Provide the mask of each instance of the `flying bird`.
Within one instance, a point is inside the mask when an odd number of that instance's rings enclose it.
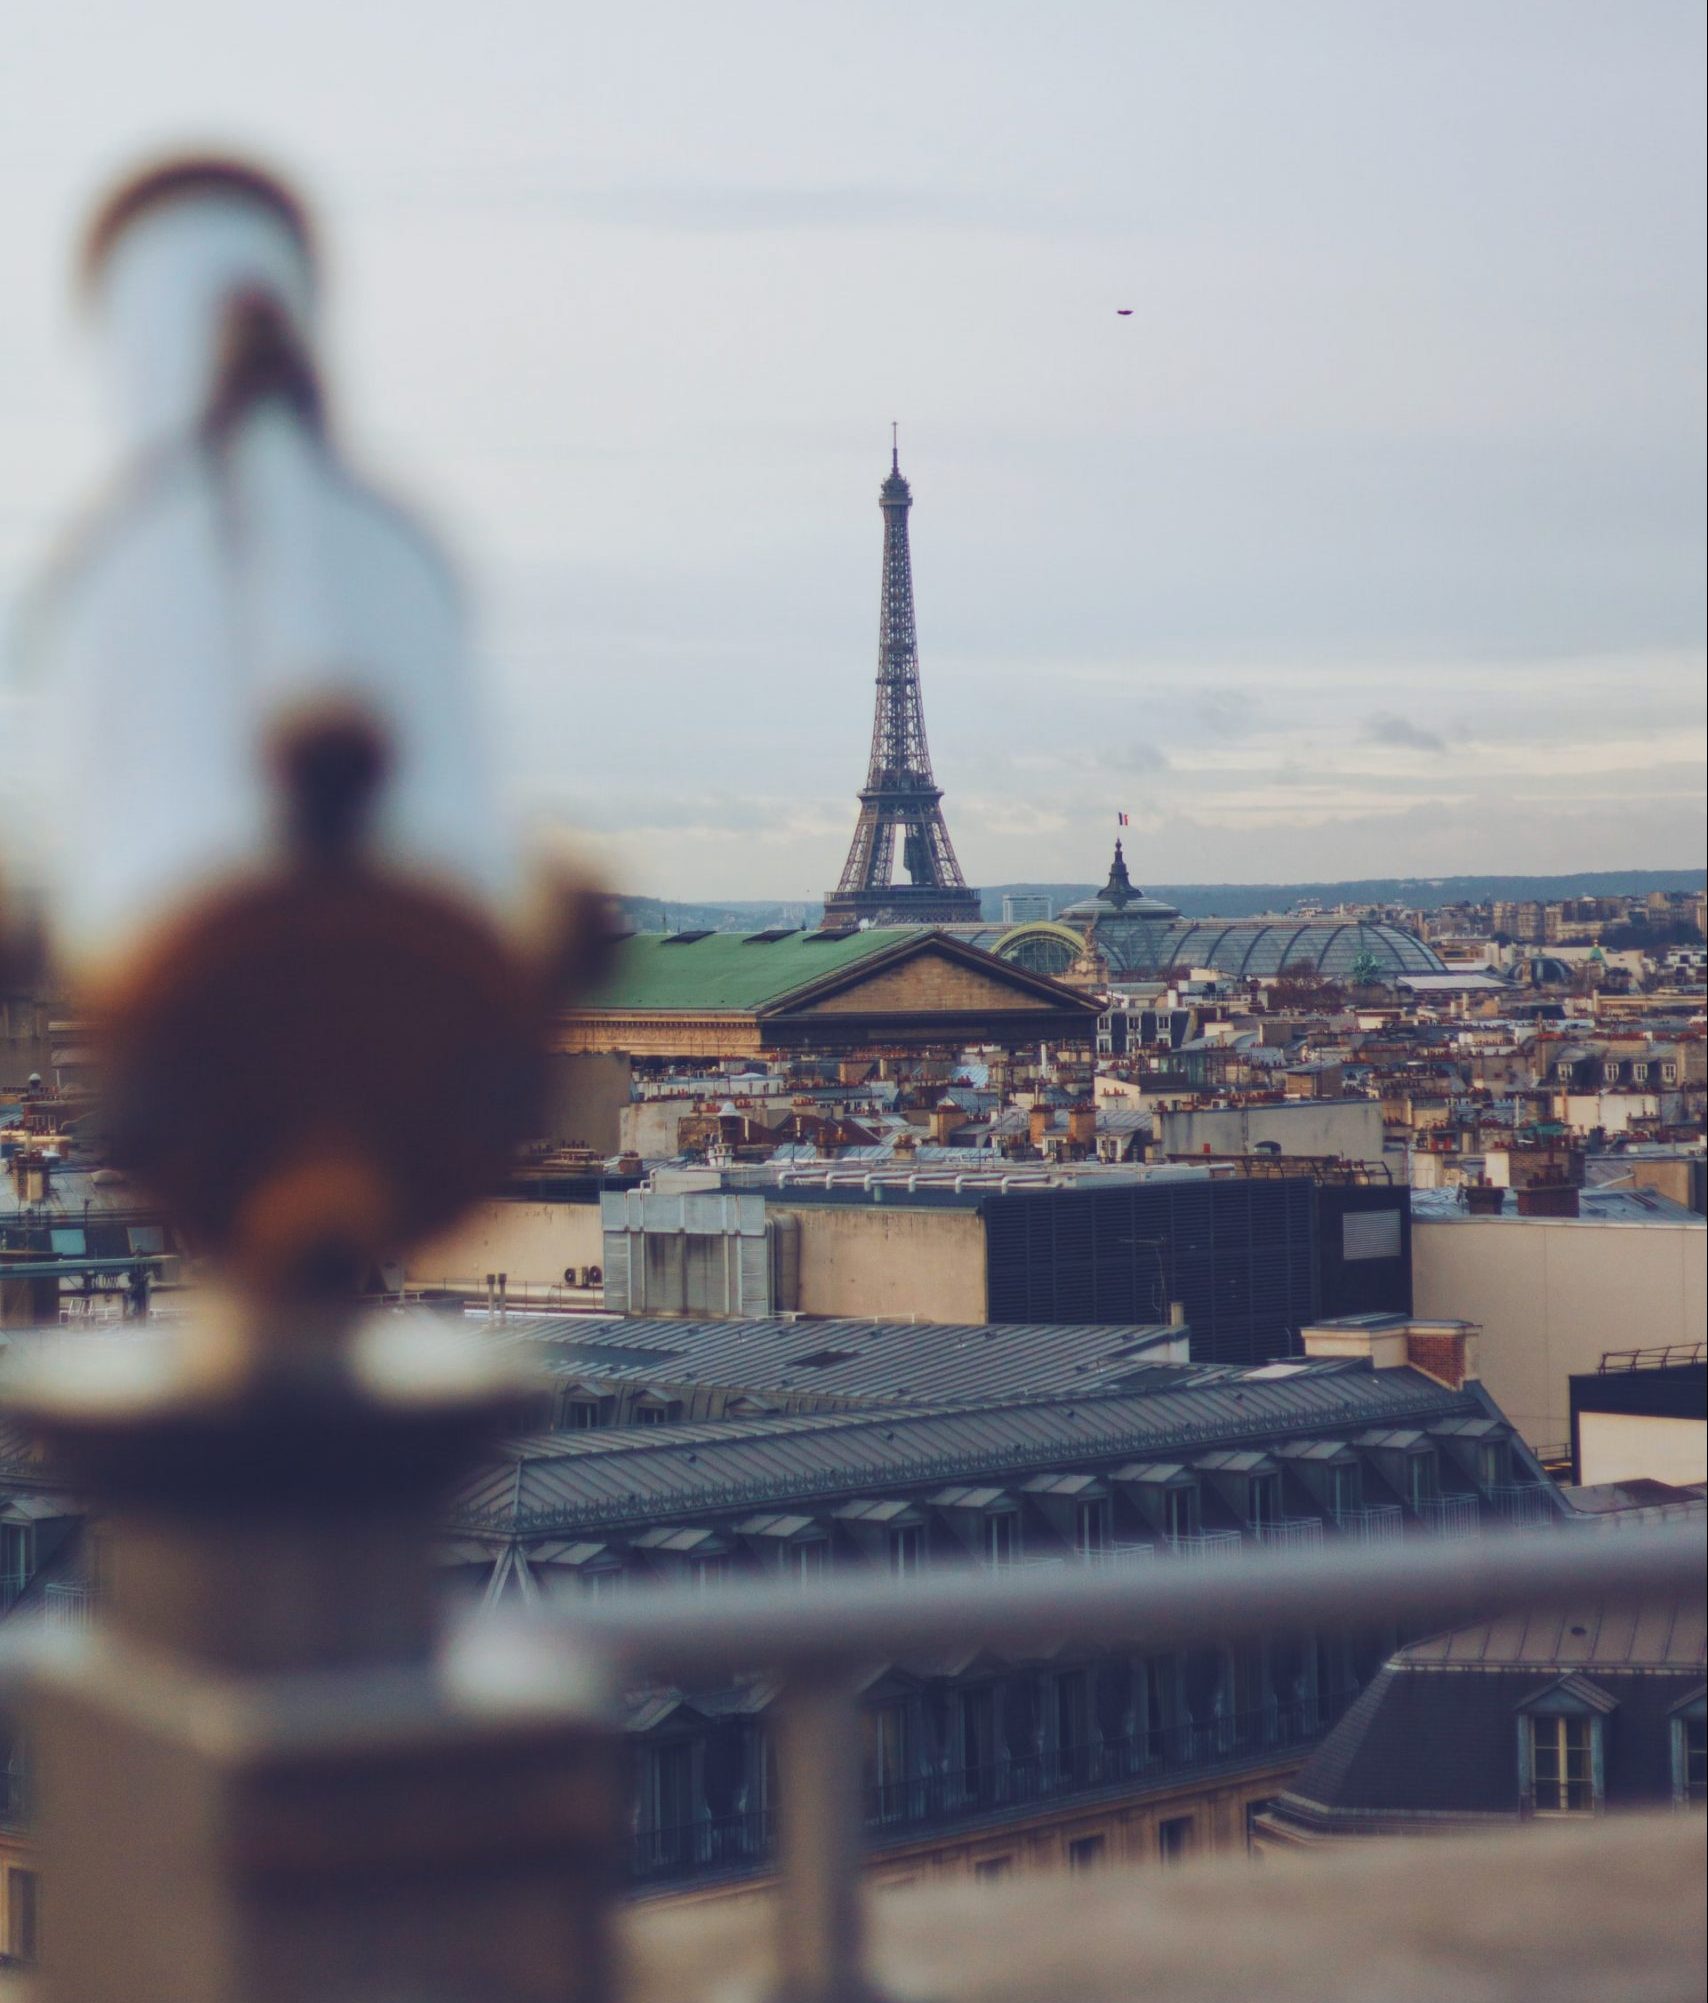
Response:
[[[1135,309],[1125,308],[1120,309],[1116,309],[1119,317],[1130,317]]]

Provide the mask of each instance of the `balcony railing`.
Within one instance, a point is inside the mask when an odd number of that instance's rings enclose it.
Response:
[[[1367,1544],[1387,1544],[1401,1542],[1405,1533],[1405,1514],[1399,1505],[1385,1504],[1338,1511],[1333,1519],[1342,1535]]]
[[[47,1623],[52,1626],[69,1627],[85,1627],[91,1618],[94,1596],[90,1588],[82,1584],[54,1582],[44,1588],[44,1613]]]
[[[1541,1484],[1526,1483],[1494,1486],[1487,1491],[1488,1502],[1503,1522],[1515,1528],[1552,1528],[1561,1521],[1560,1507],[1553,1491]]]
[[[1216,1530],[1179,1535],[1170,1540],[1168,1547],[1174,1556],[1190,1561],[1203,1559],[1220,1560],[1238,1558],[1247,1546],[1240,1532]]]
[[[1323,1540],[1323,1526],[1320,1517],[1284,1517],[1259,1525],[1257,1532],[1259,1542],[1266,1546],[1285,1549],[1305,1549],[1319,1547]]]
[[[1474,1536],[1481,1528],[1481,1507],[1477,1497],[1470,1495],[1443,1495],[1423,1498],[1417,1505],[1418,1516],[1427,1529],[1440,1537],[1459,1538]]]
[[[1305,1748],[1317,1741],[1357,1694],[1351,1688],[1249,1711],[1170,1724],[1072,1746],[1008,1753],[977,1765],[949,1765],[864,1789],[863,1812],[868,1843],[905,1840],[913,1834],[1127,1785],[1163,1784]],[[755,1810],[636,1831],[632,1845],[632,1877],[642,1885],[760,1868],[772,1860],[776,1829],[771,1810]]]

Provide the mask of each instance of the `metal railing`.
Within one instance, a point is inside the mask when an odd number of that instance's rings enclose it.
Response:
[[[1418,1517],[1428,1530],[1444,1538],[1462,1538],[1474,1536],[1481,1528],[1482,1512],[1477,1496],[1454,1494],[1421,1498],[1416,1506]]]
[[[1552,1527],[1564,1521],[1556,1491],[1539,1483],[1493,1485],[1487,1492],[1487,1500],[1498,1516],[1511,1527]]]
[[[1708,1343],[1698,1342],[1660,1345],[1603,1353],[1598,1366],[1598,1374],[1619,1374],[1703,1362],[1708,1354]]]
[[[1305,1549],[1319,1547],[1323,1540],[1323,1527],[1321,1519],[1316,1517],[1284,1517],[1259,1525],[1257,1532],[1258,1541],[1265,1546],[1283,1549]]]
[[[518,1624],[517,1648],[538,1650],[542,1674],[549,1674],[566,1641],[593,1651],[615,1680],[665,1679],[689,1685],[763,1669],[781,1681],[776,1714],[778,1859],[785,1890],[777,1902],[782,1989],[793,2003],[847,2003],[873,1994],[866,1972],[859,1880],[869,1809],[857,1708],[864,1675],[886,1662],[953,1651],[977,1640],[1006,1651],[1049,1651],[1069,1632],[1084,1644],[1142,1645],[1158,1651],[1214,1639],[1221,1644],[1255,1640],[1273,1631],[1386,1618],[1414,1627],[1442,1627],[1569,1602],[1664,1595],[1700,1606],[1705,1572],[1702,1526],[1537,1540],[1497,1533],[1440,1544],[1427,1537],[1377,1547],[1247,1552],[1216,1566],[1053,1566],[970,1569],[935,1576],[928,1587],[874,1578],[830,1580],[809,1590],[741,1585],[709,1598],[670,1588],[634,1592],[621,1603]],[[662,1871],[670,1838],[650,1840]],[[1462,1511],[1444,1510],[1441,1521],[1463,1521]]]
[[[94,1594],[88,1585],[53,1581],[44,1588],[44,1617],[49,1625],[64,1627],[89,1625],[94,1605]]]
[[[1168,1540],[1167,1547],[1174,1556],[1188,1561],[1205,1559],[1216,1560],[1237,1559],[1247,1550],[1246,1541],[1238,1531],[1213,1530],[1179,1534]]]
[[[1333,1516],[1336,1526],[1343,1536],[1367,1544],[1399,1543],[1405,1536],[1405,1513],[1398,1504],[1383,1504],[1341,1510]]]

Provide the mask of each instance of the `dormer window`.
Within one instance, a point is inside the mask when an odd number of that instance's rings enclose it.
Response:
[[[1673,1799],[1676,1807],[1685,1810],[1701,1809],[1708,1801],[1708,1700],[1701,1690],[1675,1710],[1671,1718]]]
[[[1094,1555],[1104,1550],[1108,1543],[1108,1505],[1105,1499],[1081,1500],[1076,1506],[1075,1533],[1076,1550],[1081,1557]]]
[[[1170,1486],[1164,1493],[1164,1514],[1166,1531],[1171,1544],[1196,1535],[1198,1527],[1198,1497],[1196,1487],[1192,1485]]]
[[[1018,1557],[1017,1514],[1010,1509],[988,1515],[984,1521],[984,1554],[988,1562],[994,1565],[1014,1564]]]
[[[1252,1529],[1259,1532],[1277,1522],[1280,1516],[1280,1478],[1273,1474],[1252,1477],[1249,1494],[1249,1518]]]
[[[1438,1489],[1436,1459],[1432,1452],[1410,1454],[1407,1458],[1406,1467],[1407,1499],[1413,1510],[1421,1513],[1425,1505],[1436,1496]]]
[[[1329,1471],[1329,1494],[1331,1514],[1338,1520],[1359,1510],[1362,1505],[1361,1470],[1355,1465],[1331,1467]]]
[[[1580,1816],[1601,1813],[1604,1801],[1604,1723],[1617,1701],[1586,1677],[1575,1673],[1562,1677],[1519,1706],[1520,1762],[1524,1813],[1537,1816]]]
[[[589,1430],[598,1428],[600,1421],[600,1410],[598,1402],[590,1398],[574,1397],[566,1401],[563,1407],[562,1424],[564,1430]]]
[[[918,1526],[909,1525],[896,1528],[890,1532],[888,1542],[889,1569],[899,1576],[909,1576],[919,1571],[923,1552],[922,1532]]]
[[[28,1522],[20,1523],[0,1523],[0,1606],[9,1605],[23,1593],[35,1568],[34,1557],[34,1526]]]
[[[1531,1797],[1535,1814],[1592,1814],[1596,1805],[1594,1770],[1594,1740],[1596,1721],[1585,1714],[1533,1718],[1529,1721]]]

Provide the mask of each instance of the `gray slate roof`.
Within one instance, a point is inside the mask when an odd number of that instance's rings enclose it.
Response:
[[[850,1412],[833,1423],[796,1424],[693,1443],[656,1440],[622,1453],[577,1449],[591,1434],[562,1435],[487,1466],[463,1483],[451,1511],[453,1529],[501,1535],[596,1525],[631,1524],[821,1496],[893,1491],[949,1481],[1011,1480],[1025,1473],[1139,1459],[1166,1459],[1174,1449],[1267,1444],[1279,1437],[1353,1433],[1375,1424],[1420,1423],[1484,1410],[1475,1386],[1455,1393],[1410,1368],[1375,1372],[1359,1362],[1302,1363],[1286,1374],[1207,1366],[1186,1384],[1166,1365],[1167,1384],[1157,1390],[1028,1400],[933,1412]]]
[[[1142,1369],[1147,1388],[1161,1385],[1155,1370],[1175,1368],[1186,1382],[1203,1375],[1208,1365],[1159,1365],[1146,1355],[1186,1332],[1158,1324],[943,1324],[844,1319],[789,1320],[784,1318],[713,1320],[507,1316],[489,1324],[492,1339],[530,1346],[552,1370],[617,1383],[718,1385],[783,1396],[810,1394],[814,1399],[947,1402],[1114,1388]]]

